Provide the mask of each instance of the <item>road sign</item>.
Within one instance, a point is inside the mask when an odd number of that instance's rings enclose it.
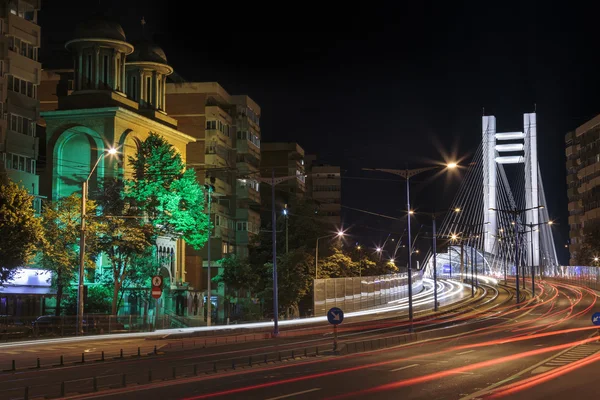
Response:
[[[152,281],[152,289],[151,293],[153,298],[158,299],[160,298],[162,294],[162,290],[163,280],[162,276],[153,276]]]
[[[597,312],[593,314],[592,319],[592,323],[595,325],[600,325],[600,312]]]
[[[344,318],[344,314],[342,310],[340,308],[334,307],[329,310],[327,314],[327,318],[330,324],[336,325],[341,324]]]

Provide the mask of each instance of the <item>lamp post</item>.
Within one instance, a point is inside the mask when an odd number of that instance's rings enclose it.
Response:
[[[275,178],[275,173],[273,168],[272,171],[271,178],[262,177],[256,178],[261,182],[266,183],[271,185],[272,203],[272,249],[273,255],[272,259],[273,265],[273,271],[272,275],[273,279],[273,297],[274,319],[274,325],[273,336],[277,337],[279,333],[278,322],[278,292],[277,271],[276,238],[276,220],[275,197],[275,186],[278,184],[291,179],[298,178],[299,175],[285,176]]]
[[[441,168],[453,169],[457,167],[457,163],[450,163],[443,166],[436,166],[423,168],[398,170],[396,169],[377,169],[363,168],[363,170],[377,171],[389,173],[403,177],[406,181],[406,193],[407,215],[407,225],[408,243],[407,247],[408,261],[407,271],[408,287],[409,319],[409,331],[413,332],[413,310],[412,287],[412,250],[411,229],[410,224],[412,211],[410,205],[410,178],[424,172]]]
[[[514,220],[513,222],[514,226],[515,242],[515,267],[516,271],[515,275],[516,281],[516,290],[517,294],[516,298],[517,308],[520,303],[519,280],[519,270],[518,266],[519,260],[518,261],[519,253],[518,249],[519,247],[519,234],[518,223],[517,219],[518,215],[524,212],[536,209],[541,209],[545,207],[541,205],[540,206],[524,209],[517,210],[517,209],[508,210],[506,209],[502,209],[490,208],[491,211],[504,212],[514,216]]]
[[[286,239],[285,244],[286,254],[290,253],[289,252],[288,241],[288,218],[289,220],[288,213],[287,204],[285,204],[284,207],[283,213],[285,217],[285,221],[286,225],[285,229],[286,235]]]
[[[85,244],[86,236],[85,238],[86,224],[85,220],[86,216],[86,204],[88,192],[88,182],[99,163],[106,155],[114,155],[118,152],[115,148],[111,148],[102,152],[102,153],[98,158],[86,179],[82,183],[81,211],[80,252],[79,278],[78,285],[78,293],[77,332],[79,334],[83,334],[84,293],[84,279],[85,257]]]
[[[533,244],[533,237],[534,227],[537,227],[543,225],[552,225],[554,221],[546,221],[548,222],[544,222],[536,224],[523,224],[526,226],[530,228],[529,233],[530,233],[531,255],[531,268],[532,290],[532,296],[535,296],[535,281],[534,260],[533,255],[534,251]],[[539,261],[541,261],[541,257],[540,256]],[[525,280],[525,277],[523,277],[523,280]],[[541,268],[540,266],[540,270],[541,272]]]
[[[207,247],[207,254],[208,258],[207,269],[207,304],[206,302],[207,310],[207,326],[211,326],[212,312],[212,304],[211,297],[212,293],[211,286],[211,244],[212,228],[209,233]],[[207,210],[209,219],[211,218],[211,214],[212,194],[214,191],[214,186],[206,184],[205,187],[208,193],[208,205]]]
[[[324,238],[337,236],[339,238],[343,237],[346,234],[342,231],[338,231],[337,233],[323,236],[319,237],[316,239],[315,260],[315,279],[318,279],[318,264],[319,244],[319,240]]]

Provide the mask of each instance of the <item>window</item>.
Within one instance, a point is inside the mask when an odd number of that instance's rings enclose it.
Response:
[[[86,65],[87,73],[88,84],[91,84],[92,80],[92,55],[88,53]]]
[[[217,214],[215,217],[215,226],[220,226],[220,215]]]
[[[297,170],[296,173],[297,179],[301,181],[301,182],[305,182],[305,176],[303,172],[299,170]]]
[[[151,79],[152,78],[148,77],[146,79],[146,102],[149,104],[151,104]]]
[[[108,85],[109,83],[109,59],[108,55],[104,55],[103,60],[103,81],[105,85]]]
[[[35,136],[35,131],[36,125],[35,121],[29,119],[15,114],[10,114],[10,118],[8,118],[9,122],[9,129],[26,135]]]
[[[248,223],[244,221],[245,222],[238,222],[237,225],[237,231],[247,231],[248,229],[247,223],[248,225]]]
[[[4,74],[4,61],[2,60],[0,60],[0,76],[1,78]]]
[[[9,75],[8,78],[8,89],[12,91],[16,92],[35,99],[37,96],[37,86],[32,83],[27,81],[20,78]]]
[[[8,169],[12,169],[26,172],[31,173],[36,173],[36,161],[32,159],[20,155],[7,153],[6,156],[6,166]]]
[[[131,97],[133,100],[137,100],[137,77],[133,76],[131,82]]]
[[[206,125],[206,129],[209,130],[213,130],[217,129],[217,121],[213,120],[211,121],[207,121]]]

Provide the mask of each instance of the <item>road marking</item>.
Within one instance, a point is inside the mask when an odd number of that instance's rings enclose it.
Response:
[[[304,390],[306,391],[297,392],[289,394],[276,397],[274,397],[266,399],[264,400],[277,400],[287,398],[294,396],[312,392],[317,391],[322,389],[320,388],[312,388],[314,389]]]
[[[418,364],[413,364],[411,365],[405,366],[390,370],[390,372],[394,372],[411,368],[418,366],[420,365]]]
[[[460,352],[462,353],[457,353],[458,355],[462,355],[474,352],[476,350],[467,350],[469,351]]]
[[[449,371],[449,373],[456,374],[471,375],[475,375],[475,373],[471,372],[454,371]]]

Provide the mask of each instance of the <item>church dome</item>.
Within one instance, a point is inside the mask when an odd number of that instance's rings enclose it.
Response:
[[[77,24],[75,31],[74,39],[89,39],[94,38],[114,40],[126,42],[126,37],[121,25],[114,21],[113,21],[106,17],[99,15],[97,15],[84,22]]]
[[[168,65],[167,59],[165,54],[163,50],[158,46],[145,40],[134,44],[134,49],[133,53],[128,56],[127,61],[135,63],[136,62],[152,62],[157,63],[164,64]]]

